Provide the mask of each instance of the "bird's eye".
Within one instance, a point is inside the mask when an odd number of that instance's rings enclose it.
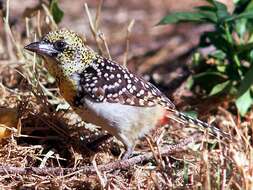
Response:
[[[60,51],[62,51],[66,45],[66,43],[64,41],[60,40],[56,41],[54,44],[54,48]]]

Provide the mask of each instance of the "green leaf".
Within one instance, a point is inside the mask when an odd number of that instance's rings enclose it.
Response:
[[[253,83],[253,66],[251,66],[251,67],[247,72],[245,75],[245,76],[241,82],[240,83],[239,90],[238,88],[238,93],[237,97],[240,97],[247,92]]]
[[[58,4],[58,0],[51,0],[50,3],[50,11],[52,15],[55,22],[58,23],[61,21],[64,15],[64,12],[59,8]]]
[[[226,76],[221,73],[213,71],[208,71],[204,72],[194,75],[195,80],[196,78],[200,78],[206,76],[216,76],[221,78],[226,79]]]
[[[240,37],[240,38],[244,38],[243,37],[245,33],[248,29],[247,28],[247,19],[240,19],[236,21],[235,24],[235,29],[237,33]]]
[[[193,118],[197,118],[198,117],[198,113],[195,111],[191,110],[189,111],[185,111],[183,112],[184,114]]]
[[[197,6],[199,7],[194,7],[194,9],[201,11],[209,11],[215,13],[216,9],[212,6]]]
[[[177,13],[173,13],[166,16],[156,25],[160,25],[171,24],[182,22],[203,22],[207,18],[206,15],[196,12],[197,13],[191,12],[175,12]]]
[[[207,72],[204,72],[194,75],[192,78],[194,85],[199,85],[208,92],[209,92],[214,88],[212,87],[227,80],[227,76],[219,72],[205,71]]]
[[[226,65],[217,65],[217,68],[216,66],[217,71],[222,72],[220,73],[225,73],[226,69]]]
[[[215,0],[213,0],[213,4],[217,10],[216,13],[219,20],[222,21],[226,19],[231,17],[231,16],[227,9],[226,5],[222,3]]]
[[[246,11],[240,14],[236,17],[236,19],[245,18],[249,19],[253,19],[253,11],[251,10],[247,10],[249,11]]]
[[[193,8],[203,15],[207,16],[206,17],[206,20],[211,22],[213,23],[217,23],[216,9],[214,7],[210,6],[200,6]]]
[[[194,83],[194,81],[192,77],[189,77],[186,82],[186,87],[187,89],[191,89],[193,87]]]
[[[234,4],[238,4],[241,0],[233,0]]]
[[[250,43],[239,45],[236,46],[236,51],[239,53],[247,53],[247,52],[252,50],[253,48],[253,42]]]
[[[235,15],[230,17],[225,20],[227,21],[233,21],[239,19],[245,18],[246,19],[253,19],[253,11],[251,10],[247,11],[246,11],[238,15]]]
[[[213,32],[204,32],[201,36],[200,42],[200,46],[201,46],[205,47],[206,41],[209,41],[209,43],[215,46],[218,50],[222,50],[223,52],[227,54],[228,52],[231,53],[231,48],[232,44],[230,44],[230,43],[226,38],[221,35],[225,34],[220,31],[215,31]]]
[[[251,50],[249,54],[250,62],[253,62],[253,50]]]
[[[214,6],[214,0],[206,0],[208,3]]]
[[[226,58],[226,54],[222,51],[221,50],[217,50],[210,55],[215,58],[220,60],[224,60]]]
[[[247,11],[252,10],[253,10],[253,1],[251,0],[247,6],[246,9]]]
[[[252,104],[253,100],[252,102],[251,92],[250,94],[250,89],[247,90],[247,91],[238,98],[237,99],[235,103],[238,110],[241,116],[244,116],[245,115]]]
[[[185,185],[189,183],[189,164],[185,162],[184,163],[183,173],[184,185]]]
[[[192,59],[192,66],[195,67],[199,66],[201,64],[202,58],[200,53],[198,52],[197,52],[193,54]]]
[[[229,80],[224,82],[223,82],[216,85],[215,85],[209,94],[209,96],[217,95],[218,94],[223,92],[229,88],[230,85],[231,87],[231,81]]]

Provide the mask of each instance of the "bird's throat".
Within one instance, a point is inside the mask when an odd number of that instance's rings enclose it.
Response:
[[[50,74],[56,79],[58,87],[59,87],[60,93],[67,102],[71,105],[73,105],[77,92],[77,81],[73,80],[70,76],[72,74],[71,71],[67,70],[64,70],[64,68],[59,66],[58,63],[56,63],[51,60],[46,60],[46,64],[45,65]]]

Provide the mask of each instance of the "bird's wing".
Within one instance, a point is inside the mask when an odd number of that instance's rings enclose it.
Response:
[[[98,56],[92,63],[88,65],[86,69],[79,74],[80,80],[79,84],[80,88],[78,98],[80,99],[88,94],[92,99],[98,102],[103,102],[120,103],[126,105],[132,105],[144,107],[146,106],[151,107],[151,106],[160,105],[165,106],[169,108],[175,108],[174,104],[161,92],[152,84],[137,76],[131,73],[124,67],[108,59]]]

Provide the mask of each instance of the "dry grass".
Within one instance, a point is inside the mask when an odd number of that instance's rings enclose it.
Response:
[[[252,117],[250,112],[246,119],[242,121],[235,115],[221,107],[214,110],[215,115],[208,115],[205,119],[215,118],[217,125],[231,135],[231,139],[227,141],[214,139],[204,135],[194,143],[186,143],[176,147],[176,151],[168,151],[165,145],[181,142],[196,133],[196,130],[174,124],[170,128],[162,127],[153,132],[152,138],[143,139],[136,147],[136,154],[144,155],[145,159],[134,163],[138,155],[126,162],[115,162],[123,148],[116,139],[109,139],[102,145],[95,148],[94,144],[103,132],[98,127],[84,123],[73,112],[59,95],[55,82],[48,74],[39,58],[24,51],[23,46],[38,38],[50,28],[57,28],[45,6],[32,17],[26,20],[26,37],[22,37],[14,28],[10,29],[8,21],[8,0],[7,7],[4,17],[4,29],[0,43],[1,54],[0,61],[0,107],[11,107],[17,110],[17,130],[13,129],[9,138],[1,140],[0,149],[0,185],[1,189],[121,189],[248,189],[252,189],[253,172],[252,161]],[[99,29],[99,20],[101,7],[100,3],[96,18],[93,23],[87,5],[85,6],[90,22],[90,28],[100,51],[105,55],[110,55],[104,38]],[[108,164],[117,164],[114,170],[108,169]],[[132,24],[128,28],[127,36],[129,36]],[[126,39],[128,49],[129,40]],[[167,150],[167,154],[164,154],[163,150]],[[21,169],[29,168],[25,171]]]

